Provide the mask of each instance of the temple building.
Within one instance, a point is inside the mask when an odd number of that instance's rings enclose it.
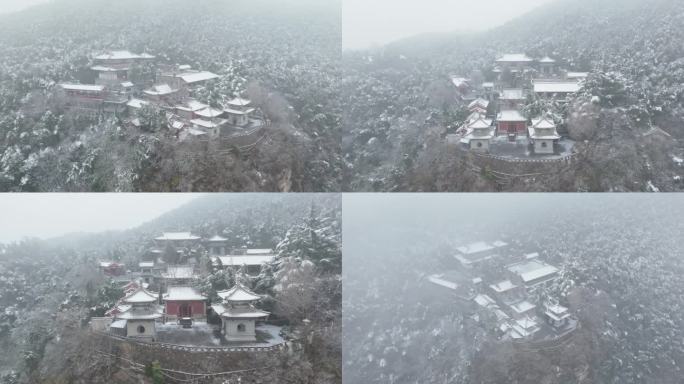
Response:
[[[525,90],[517,88],[513,88],[511,89],[503,89],[501,93],[499,99],[500,103],[500,109],[517,109],[521,107],[526,101]]]
[[[502,110],[497,116],[497,136],[507,136],[512,139],[514,139],[519,136],[527,136],[527,119],[517,110]]]
[[[469,112],[474,113],[479,113],[485,115],[487,112],[489,104],[490,104],[489,101],[481,98],[479,98],[469,103],[468,108]]]
[[[527,287],[531,287],[549,282],[558,277],[559,271],[557,268],[537,259],[532,259],[507,266],[507,270],[512,273],[512,281],[518,281]]]
[[[491,243],[483,242],[476,242],[468,245],[462,246],[456,248],[457,252],[454,256],[459,263],[464,267],[471,268],[477,264],[490,259],[497,257],[500,249],[507,246],[508,244],[502,241],[495,241]]]
[[[242,268],[246,268],[246,272],[252,275],[258,275],[264,265],[270,263],[275,259],[275,255],[269,254],[262,255],[236,255],[214,256],[212,258],[212,263],[215,269],[231,269],[238,270]]]
[[[226,255],[228,252],[227,241],[229,240],[225,238],[218,235],[216,235],[211,238],[206,240],[206,246],[209,252],[209,255],[214,256],[219,256]]]
[[[96,72],[98,76],[96,80],[96,84],[102,85],[114,88],[122,88],[124,83],[129,83],[130,69],[135,65],[154,61],[156,57],[145,53],[141,54],[137,54],[124,50],[111,51],[94,57],[95,65],[91,69]]]
[[[574,80],[535,80],[533,83],[534,92],[537,97],[542,98],[566,99],[580,91],[581,87],[581,82]]]
[[[117,306],[123,311],[116,313],[110,327],[110,331],[119,336],[149,340],[154,341],[156,337],[156,321],[162,318],[163,312],[163,308],[158,303],[158,294],[147,290],[141,287],[121,300],[121,304]]]
[[[246,99],[238,97],[228,101],[224,110],[229,124],[240,127],[249,126],[250,116],[254,113],[255,109],[251,106],[252,104],[251,100]]]
[[[483,152],[489,152],[490,142],[495,136],[495,128],[492,124],[491,120],[481,118],[466,124],[466,133],[464,137],[463,142],[467,144],[471,150]]]
[[[153,86],[150,88],[143,91],[143,92],[147,100],[153,101],[157,103],[162,103],[171,104],[176,102],[182,99],[183,97],[179,89],[175,89],[171,88],[168,84],[159,84]]]
[[[554,146],[561,138],[557,131],[555,123],[550,119],[544,117],[537,119],[532,119],[532,125],[528,128],[529,134],[529,138],[533,147],[535,154],[553,154],[555,151]]]
[[[539,64],[541,75],[549,77],[554,75],[556,70],[556,60],[553,59],[547,56],[539,60]]]
[[[102,110],[107,94],[104,86],[100,85],[91,85],[67,83],[62,83],[59,86],[65,99],[67,107],[72,110],[77,110],[82,113],[98,113]]]
[[[227,341],[232,342],[252,342],[256,341],[256,322],[268,318],[269,313],[258,309],[253,305],[262,298],[238,282],[234,287],[226,291],[217,292],[223,301],[219,304],[211,305],[212,310],[221,318],[221,332]]]
[[[166,232],[159,236],[154,239],[157,246],[163,250],[166,246],[171,245],[177,249],[191,247],[199,244],[201,237],[193,235],[191,232]]]
[[[210,82],[217,80],[220,76],[211,72],[205,71],[196,71],[191,70],[180,73],[175,73],[175,72],[158,75],[160,82],[170,85],[173,89],[190,89],[203,86]]]
[[[187,286],[169,286],[166,293],[162,295],[162,299],[165,309],[164,313],[165,321],[175,321],[184,318],[191,318],[195,320],[206,320],[206,305],[207,297],[203,295],[195,288]]]
[[[566,327],[571,319],[571,316],[567,308],[562,306],[558,304],[545,303],[544,307],[545,309],[544,313],[544,317],[549,325],[550,325],[557,329]]]

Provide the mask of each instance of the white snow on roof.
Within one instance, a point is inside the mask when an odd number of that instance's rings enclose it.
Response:
[[[498,121],[515,122],[526,122],[527,120],[519,111],[515,110],[503,110],[498,114],[497,119]]]
[[[133,83],[129,81],[130,82],[122,82],[121,85],[122,87],[129,88],[134,86],[134,84]]]
[[[496,306],[496,303],[491,297],[487,296],[489,295],[479,294],[473,300],[479,305],[486,308]]]
[[[488,129],[492,128],[491,121],[492,120],[482,119],[481,118],[474,121],[473,121],[467,125],[467,128],[472,129]]]
[[[67,83],[63,83],[59,85],[64,89],[69,90],[87,91],[100,92],[104,91],[104,86],[98,85],[73,84]]]
[[[187,101],[185,105],[182,105],[176,106],[176,109],[193,112],[196,111],[204,109],[209,107],[209,106],[198,101],[193,99]]]
[[[455,248],[460,252],[464,254],[471,254],[483,252],[488,251],[494,249],[493,246],[485,242],[477,242],[464,246]]]
[[[195,277],[194,267],[190,266],[168,266],[166,272],[162,273],[162,277],[170,279],[190,279]]]
[[[481,107],[485,109],[488,107],[489,103],[489,101],[481,98],[478,98],[470,103],[468,106],[469,109],[471,109],[477,106]]]
[[[539,257],[539,253],[537,252],[533,252],[535,253],[530,253],[525,255],[525,258],[528,259],[533,259]]]
[[[219,78],[219,75],[206,71],[200,72],[191,72],[178,75],[177,77],[181,78],[184,82],[190,84]]]
[[[541,63],[554,63],[557,61],[547,56],[538,61]]]
[[[524,90],[522,89],[504,89],[502,91],[500,99],[503,100],[521,100],[525,99]]]
[[[245,287],[241,284],[238,284],[228,290],[216,292],[218,293],[216,294],[227,302],[233,301],[234,302],[249,302],[259,300],[261,299],[261,296],[253,292]]]
[[[255,319],[267,317],[269,313],[258,309],[251,306],[235,308],[228,306],[220,304],[216,304],[211,306],[212,310],[218,314],[222,317],[231,318],[251,318]]]
[[[239,97],[237,97],[227,102],[228,105],[236,107],[246,107],[250,105],[251,105],[252,101],[251,100]]]
[[[469,84],[469,79],[461,77],[459,77],[453,76],[455,77],[451,77],[452,84],[457,87],[466,86],[470,85]]]
[[[145,94],[150,95],[159,95],[159,96],[171,94],[177,91],[177,90],[172,89],[168,84],[161,84],[159,85],[155,85],[150,89],[144,91]]]
[[[247,249],[246,252],[247,255],[271,255],[273,252],[273,250],[271,249]]]
[[[504,54],[504,55],[495,61],[500,62],[530,62],[534,60],[525,54]]]
[[[553,121],[546,118],[541,118],[537,119],[532,119],[532,128],[549,129],[555,129],[556,127],[555,123]]]
[[[514,304],[510,305],[510,308],[514,310],[516,313],[521,314],[536,308],[536,305],[533,304],[525,300]]]
[[[534,81],[534,93],[575,93],[579,91],[581,87],[577,81],[569,81],[565,82],[557,81]]]
[[[434,284],[453,290],[455,290],[458,288],[458,284],[445,280],[440,277],[443,275],[432,275],[428,277],[428,280]]]
[[[546,277],[549,277],[559,272],[558,268],[557,268],[535,259],[515,264],[509,266],[508,270],[520,276],[525,283]]]
[[[589,73],[587,72],[568,72],[565,76],[569,79],[583,79],[589,76]]]
[[[146,303],[152,303],[157,301],[157,294],[149,291],[141,287],[140,287],[122,300],[123,302],[131,304]]]
[[[96,56],[95,59],[100,60],[130,60],[144,58],[154,58],[154,56],[145,53],[141,55],[135,54],[129,51],[125,50],[119,50],[115,51],[112,51]]]
[[[215,109],[213,108],[207,108],[200,110],[194,113],[205,118],[214,118],[219,116],[223,114],[224,112],[225,111]]]
[[[491,288],[496,292],[501,293],[506,292],[513,289],[517,287],[517,286],[513,284],[510,280],[500,281],[499,283],[490,285]]]
[[[256,110],[254,108],[250,108],[243,111],[244,110],[238,110],[230,108],[224,108],[224,112],[234,115],[246,115],[250,114]]]
[[[558,304],[547,304],[546,307],[549,311],[557,315],[561,315],[568,312],[568,308],[565,307]]]
[[[191,232],[165,232],[160,236],[154,239],[162,241],[166,240],[197,240],[201,238],[199,237],[194,235],[193,236]]]
[[[163,300],[168,301],[202,301],[208,299],[202,295],[199,291],[192,287],[176,286],[170,286],[167,291],[163,296]]]
[[[501,247],[503,247],[509,245],[505,242],[500,240],[497,240],[493,242],[492,245],[498,248]]]
[[[223,266],[240,266],[244,265],[251,266],[260,266],[271,262],[275,259],[275,255],[229,255],[225,256],[218,256],[217,259],[221,264]]]
[[[148,104],[150,104],[148,102],[140,99],[132,98],[127,104],[127,106],[134,108],[139,109]]]
[[[216,235],[207,240],[209,241],[212,242],[220,242],[227,241],[227,239],[218,235]]]

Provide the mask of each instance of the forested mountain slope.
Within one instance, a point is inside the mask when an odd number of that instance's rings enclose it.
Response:
[[[568,70],[592,72],[580,95],[569,106],[541,105],[546,109],[565,115],[569,137],[578,141],[578,160],[573,166],[556,168],[555,175],[529,183],[508,185],[504,190],[553,190],[634,191],[649,190],[649,180],[661,190],[681,190],[682,169],[672,159],[682,157],[684,134],[684,60],[682,54],[684,31],[684,3],[671,0],[641,1],[561,1],[540,8],[503,26],[484,33],[418,37],[395,43],[375,51],[346,52],[344,56],[345,83],[343,88],[345,136],[343,147],[347,164],[345,175],[348,188],[367,190],[495,190],[500,187],[481,175],[474,175],[463,164],[469,162],[469,155],[445,147],[443,137],[446,129],[452,129],[462,121],[462,109],[448,80],[450,73],[480,79],[490,74],[497,56],[506,52],[522,52],[539,57],[550,55]]]
[[[267,354],[259,358],[238,355],[231,369],[267,367],[255,373],[245,373],[240,382],[279,382],[328,383],[339,382],[341,373],[341,201],[336,195],[211,195],[200,198],[138,228],[127,231],[102,234],[76,234],[46,241],[32,240],[0,246],[0,366],[0,383],[108,383],[113,382],[140,383],[142,376],[94,352],[102,349],[87,331],[90,316],[99,316],[120,297],[120,292],[97,271],[98,260],[118,260],[132,270],[153,245],[152,239],[164,231],[191,231],[196,234],[209,237],[219,234],[227,238],[230,246],[274,249],[278,255],[275,261],[247,282],[253,290],[265,296],[262,304],[279,319],[286,321],[291,334],[299,334],[304,342],[302,352],[289,356]],[[221,271],[204,271],[197,287],[209,296],[235,282],[235,274]],[[193,366],[192,371],[218,369],[207,362],[193,361],[189,354],[178,361],[179,366]],[[206,264],[202,246],[194,250],[201,264]]]
[[[629,200],[607,194],[590,198],[579,194],[562,199],[522,194],[509,199],[492,198],[478,201],[474,198],[450,204],[441,199],[433,203],[406,204],[403,208],[368,206],[362,215],[368,215],[364,226],[345,226],[345,239],[344,300],[344,383],[399,383],[408,382],[497,384],[502,383],[626,383],[673,384],[681,382],[684,353],[684,302],[682,298],[684,287],[679,276],[684,272],[683,245],[678,235],[683,229],[681,199],[674,194],[655,199],[645,196]],[[548,289],[562,299],[580,319],[581,328],[572,341],[557,347],[537,350],[498,340],[471,316],[473,309],[450,292],[427,281],[427,275],[454,269],[454,247],[483,239],[512,241],[512,255],[538,251],[542,258],[562,270],[560,278]],[[349,216],[345,201],[345,219],[350,223],[354,216]],[[390,214],[394,223],[387,225]]]
[[[154,0],[148,1],[60,0],[0,17],[0,189],[32,191],[132,190],[209,191],[215,190],[318,191],[339,190],[339,116],[341,112],[337,99],[340,35],[339,2],[335,0],[318,2],[276,1]],[[228,99],[245,90],[260,104],[273,123],[266,140],[249,154],[239,154],[215,144],[179,144],[167,130],[151,119],[141,132],[126,127],[117,119],[94,120],[66,115],[58,108],[54,95],[57,83],[67,81],[92,82],[88,58],[103,51],[117,49],[153,53],[165,64],[186,64],[219,74],[221,78],[213,93]]]

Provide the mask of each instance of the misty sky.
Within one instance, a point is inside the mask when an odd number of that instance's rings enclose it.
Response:
[[[343,0],[343,48],[348,49],[359,49],[368,48],[374,45],[382,45],[403,38],[424,33],[458,31],[480,31],[498,26],[539,6],[555,0],[482,0],[478,1],[466,0]]]
[[[2,215],[0,222],[0,242],[12,242],[27,237],[49,238],[76,232],[100,232],[108,230],[121,230],[135,227],[153,219],[202,195],[197,193],[191,194],[150,194],[146,193],[122,194],[89,194],[71,193],[65,194],[48,193],[44,194],[0,194],[0,211]]]
[[[0,13],[8,13],[18,11],[33,5],[50,1],[51,0],[0,0]]]

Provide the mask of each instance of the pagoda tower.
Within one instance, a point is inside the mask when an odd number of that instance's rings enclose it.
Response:
[[[262,297],[246,288],[242,283],[237,282],[235,286],[228,290],[217,292],[223,303],[212,305],[212,309],[222,318],[221,331],[228,342],[256,342],[256,321],[269,317],[269,313],[258,309],[254,305],[255,302],[259,301]]]

